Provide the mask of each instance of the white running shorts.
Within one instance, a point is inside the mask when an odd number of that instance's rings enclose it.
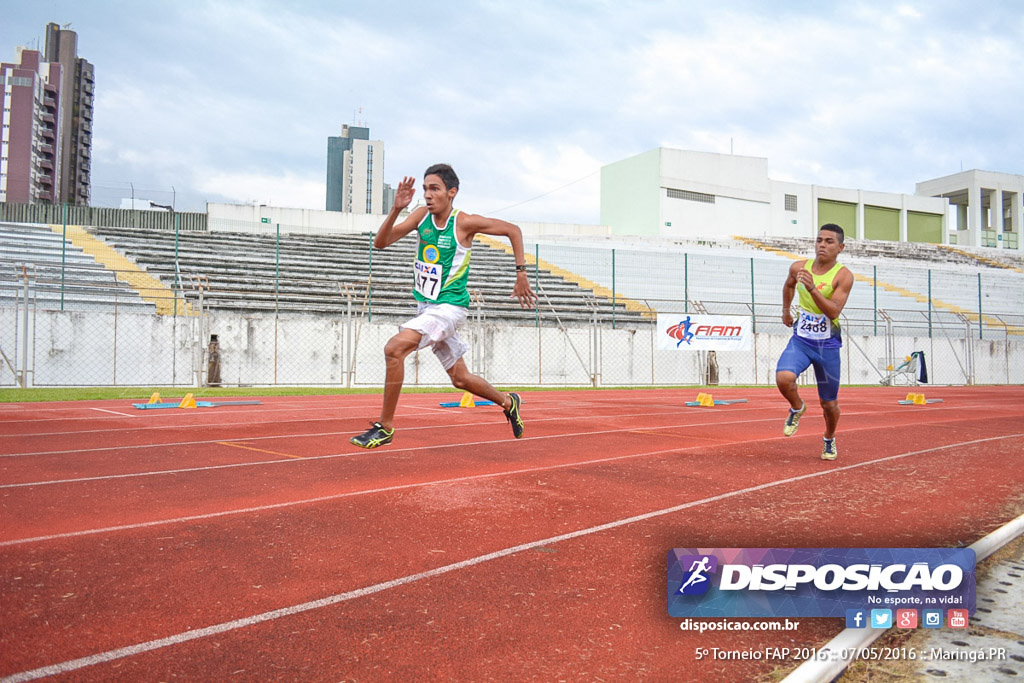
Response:
[[[400,329],[410,329],[422,334],[418,350],[430,346],[446,371],[450,370],[461,357],[468,351],[469,347],[458,335],[458,329],[468,316],[468,309],[450,304],[434,304],[419,302],[417,316],[400,326]]]

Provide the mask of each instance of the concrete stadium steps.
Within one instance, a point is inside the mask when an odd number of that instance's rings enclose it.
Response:
[[[930,305],[932,313],[941,312],[964,317],[977,324],[979,305],[981,309],[981,320],[987,328],[1004,329],[1008,334],[1021,335],[1024,330],[1019,324],[1007,324],[1002,316],[1018,319],[1024,308],[1021,304],[1024,277],[1001,266],[997,267],[981,262],[971,255],[930,245],[881,242],[862,240],[846,240],[847,246],[840,259],[853,273],[857,282],[847,306],[859,306],[864,294],[876,295],[874,272],[878,273],[877,290],[889,295],[878,299],[878,309],[922,313],[929,311],[929,273],[931,277]],[[747,244],[761,247],[766,251],[792,260],[806,258],[813,253],[814,240],[810,238],[758,238],[736,237]],[[979,302],[979,280],[983,283]]]
[[[616,269],[619,296],[632,298],[655,309],[682,310],[684,298],[704,305],[709,313],[728,315],[750,315],[752,300],[758,317],[780,315],[781,288],[793,258],[768,252],[743,249],[689,252],[685,246],[673,246],[662,249],[617,249]],[[563,265],[607,286],[611,282],[609,248],[579,246],[575,244],[545,243],[539,249],[542,259]],[[865,309],[870,316],[874,309],[874,293],[871,288],[856,287],[847,307]],[[880,289],[877,307],[919,308],[917,301]]]
[[[89,231],[170,287],[175,283],[175,256],[187,292],[201,277],[208,288],[204,293],[204,305],[215,309],[300,311],[338,313],[347,302],[342,287],[349,286],[361,310],[368,278],[373,284],[372,315],[407,317],[411,308],[410,271],[415,252],[415,241],[410,239],[383,250],[371,250],[372,234],[323,235],[285,234],[278,244],[276,236],[244,233],[179,233],[176,245],[174,232],[122,228],[92,227]],[[516,300],[509,298],[516,280],[513,257],[478,240],[473,245],[469,290],[482,296],[482,314],[486,320],[535,321],[537,313],[523,311]],[[531,284],[538,290],[541,309],[547,321],[553,305],[564,320],[589,321],[596,307],[601,320],[613,318],[611,300],[542,269],[537,287],[537,273],[531,272]],[[616,301],[614,318],[623,324],[649,324],[650,316],[628,308],[628,302]]]
[[[793,259],[813,255],[812,240],[799,240],[783,245],[801,251],[765,250],[735,239],[726,242],[633,237],[626,239],[587,240],[551,237],[527,243],[527,251],[605,286],[615,286],[619,296],[632,298],[661,312],[674,314],[689,310],[724,315],[749,315],[755,310],[758,331],[775,331],[781,327],[781,286]],[[889,316],[894,334],[908,336],[963,336],[965,320],[949,310],[961,311],[977,325],[978,300],[977,266],[878,256],[859,257],[845,251],[841,260],[860,276],[843,313],[843,324],[851,334],[876,334],[885,332]],[[983,307],[986,339],[990,329],[998,337],[1024,328],[1024,282],[1020,275],[1001,269],[983,269]],[[932,307],[928,307],[928,274],[932,273]],[[940,308],[938,300],[952,305],[949,309]],[[877,270],[878,286],[872,277]]]
[[[960,255],[972,260],[974,263],[1024,273],[1024,256],[1010,252],[1002,253],[976,253],[963,248],[946,245],[936,245],[942,249]],[[987,252],[1005,252],[1005,250],[996,250],[988,249]]]
[[[615,300],[617,304],[620,299],[627,311],[639,313],[649,318],[654,318],[657,314],[646,305],[638,301],[624,297],[614,291],[571,270],[556,265],[527,252],[524,256],[527,264],[555,275],[567,282],[571,283],[591,292],[596,296],[608,300]],[[476,238],[491,247],[502,251],[509,255],[513,255],[513,249],[510,245],[485,235],[481,235]]]
[[[47,226],[25,225],[0,223],[0,259],[22,262],[28,264],[42,263],[46,264],[57,263],[95,265],[95,260],[69,241],[65,242],[61,236],[53,233]]]
[[[976,267],[1013,270],[1024,274],[1024,252],[1002,249],[961,247],[950,245],[923,243],[910,243],[852,239],[848,237],[843,254],[843,259],[882,259],[937,264],[960,264]],[[758,249],[812,254],[815,240],[809,237],[760,237],[752,238],[734,235],[734,239]]]
[[[108,246],[101,240],[93,236],[80,226],[63,226],[50,225],[54,232],[62,231],[73,244],[115,274],[117,280],[128,286],[144,300],[154,305],[158,314],[165,315],[182,315],[189,314],[187,303],[176,299],[173,292],[158,280],[148,275],[133,262]]]
[[[0,223],[0,304],[12,306],[23,297],[24,279],[28,275],[30,287],[30,300],[35,307],[44,309],[87,310],[116,306],[133,307],[152,310],[153,306],[142,299],[135,290],[117,279],[116,274],[96,261],[94,257],[45,225]]]

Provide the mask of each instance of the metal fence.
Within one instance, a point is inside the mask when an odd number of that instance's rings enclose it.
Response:
[[[207,213],[120,209],[105,207],[81,206],[62,204],[24,204],[0,202],[0,222],[35,224],[74,225],[124,227],[133,227],[161,230],[207,231]]]
[[[414,311],[408,281],[411,250],[397,247],[375,253],[368,235],[313,236],[285,231],[278,225],[249,226],[245,233],[217,233],[224,242],[184,245],[185,231],[179,226],[152,232],[171,241],[160,248],[162,290],[144,291],[128,283],[131,273],[68,258],[69,241],[44,228],[55,241],[28,256],[21,246],[8,250],[0,243],[0,386],[141,386],[258,385],[380,386],[384,381],[383,344]],[[781,323],[781,289],[790,261],[743,252],[621,248],[532,242],[527,245],[533,284],[540,297],[537,310],[523,312],[510,300],[512,269],[475,260],[470,275],[471,315],[462,333],[472,347],[466,359],[473,370],[502,385],[560,385],[773,384],[775,363],[791,332]],[[855,262],[849,265],[858,278],[841,320],[844,331],[844,382],[873,384],[884,380],[914,352],[924,350],[933,383],[1024,383],[1024,273],[945,265]],[[751,351],[675,352],[657,349],[657,313],[728,315],[749,319],[755,336]],[[410,356],[407,383],[444,386],[447,377],[428,352]],[[212,235],[196,230],[190,239]]]
[[[384,380],[383,346],[403,318],[370,314],[369,287],[339,287],[332,299],[333,313],[221,310],[209,307],[204,279],[188,278],[161,315],[155,303],[125,296],[120,288],[110,285],[106,302],[95,292],[90,302],[67,298],[62,311],[53,299],[43,298],[46,282],[25,277],[21,282],[0,284],[0,386],[111,386],[294,385],[364,387],[381,386]],[[490,317],[485,299],[474,291],[471,314],[461,334],[471,344],[466,363],[493,382],[504,385],[627,386],[694,384],[773,384],[775,363],[791,333],[782,325],[778,305],[707,300],[637,299],[650,314],[624,323],[593,305],[588,319],[545,303],[541,289],[541,305],[526,319],[516,322]],[[844,383],[860,384],[881,382],[914,351],[925,351],[934,384],[1024,383],[1024,346],[1019,331],[1024,325],[1024,316],[998,316],[1004,327],[980,329],[976,317],[953,313],[847,307],[840,319],[844,332]],[[725,314],[749,318],[756,330],[750,351],[676,352],[657,349],[656,313]],[[445,385],[448,378],[426,351],[409,357],[406,380],[409,385]]]

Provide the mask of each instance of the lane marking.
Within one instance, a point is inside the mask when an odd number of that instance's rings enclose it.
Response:
[[[89,409],[107,413],[117,415],[124,417],[135,418],[139,417],[138,415],[134,415],[105,409],[93,407]],[[110,431],[109,429],[104,431]],[[88,417],[84,419],[89,419]]]
[[[904,453],[822,471],[786,478],[701,499],[518,545],[402,577],[311,601],[152,640],[14,674],[1,680],[5,682],[22,682],[78,670],[90,666],[109,662],[168,647],[331,606],[499,559],[530,550],[610,530],[689,509],[776,487],[932,452],[1005,439],[1023,437],[1024,433],[975,440]]]
[[[0,490],[53,485],[187,473],[246,467],[256,467],[293,462],[286,460],[257,461],[165,470],[158,470],[130,473],[6,484],[0,484]],[[620,429],[567,433],[528,437],[517,440],[513,438],[484,441],[450,443],[374,452],[379,456],[433,450],[479,446],[562,438],[573,438],[624,432]],[[758,422],[776,422],[776,417],[757,420],[748,419],[711,423],[670,425],[648,428],[652,430],[698,428],[717,425],[750,424]],[[366,455],[366,450],[361,449],[351,452],[302,457],[298,459],[305,462]],[[776,440],[782,437],[731,441],[713,440],[717,445],[733,445],[743,443],[757,443]],[[944,425],[970,421],[969,417],[950,420],[918,421],[915,425]],[[875,425],[846,428],[842,433],[848,433],[881,429],[892,429],[892,425]],[[202,441],[198,442],[169,444],[174,446],[204,444],[231,444],[221,441]],[[280,437],[253,437],[245,440],[267,439]],[[711,437],[695,437],[689,434],[686,438],[698,438],[708,441]],[[130,446],[124,448],[142,448],[151,446]],[[809,436],[805,434],[795,438],[803,439]],[[847,417],[859,413],[847,413]],[[343,432],[336,432],[324,435],[339,434]],[[681,437],[668,432],[669,436]],[[265,452],[279,454],[271,450]]]
[[[150,424],[132,428],[111,428],[71,430],[55,432],[39,432],[27,433],[12,435],[18,437],[41,437],[105,433],[120,433],[134,431],[182,430],[186,429],[228,427],[248,427],[272,424],[277,425],[308,422],[334,421],[340,419],[361,419],[357,417],[338,418],[336,412],[342,408],[332,408],[334,415],[316,418],[302,418],[282,420],[225,422],[219,421],[208,423],[191,423],[164,425],[154,425]],[[64,423],[75,420],[88,420],[95,421],[96,417],[84,417],[80,418],[54,418],[54,420],[6,420],[3,424],[13,424],[21,422],[28,422],[57,421]],[[412,418],[417,417],[417,413],[398,413],[396,417],[405,417]],[[189,411],[181,411],[182,416],[191,416],[196,414]],[[142,413],[137,415],[132,414],[131,417],[143,417]],[[174,411],[154,411],[159,414]],[[359,409],[371,409],[369,405]],[[294,408],[284,412],[296,412]],[[236,415],[243,411],[236,411],[231,415]],[[229,414],[225,412],[218,412],[219,415]],[[103,410],[98,408],[91,408],[95,410]]]
[[[168,519],[76,531],[42,536],[0,541],[0,547],[130,530],[266,511],[360,496],[423,487],[434,486],[538,472],[572,468],[672,453],[677,453],[706,448],[706,444],[680,448],[672,448],[580,461],[451,478],[352,491],[310,498]],[[946,445],[909,453],[909,455],[946,449],[959,445],[966,445],[1006,439],[1024,437],[1024,433],[986,438]],[[787,440],[783,435],[771,438],[749,441],[739,441],[723,444],[722,446]],[[879,460],[872,460],[836,469],[840,472],[850,468],[903,456],[887,456]],[[288,461],[268,461],[272,463],[279,463]]]
[[[329,436],[353,435],[352,429],[343,431],[321,432],[242,437],[235,439],[211,439],[192,441],[183,441],[61,450],[0,454],[0,458],[9,458],[114,451],[124,449],[164,448],[178,446],[189,446],[214,443],[221,441],[249,441],[296,438],[309,438]],[[644,412],[602,416],[584,415],[566,417],[530,418],[528,424],[540,422],[564,422],[584,420],[592,421],[597,417],[604,419],[618,419],[632,417],[646,417],[684,414],[678,410],[656,414],[646,409]],[[504,424],[504,420],[492,420],[449,424],[403,427],[402,431],[420,431]],[[983,405],[973,406],[948,406],[942,407],[938,405],[931,408],[930,412],[957,413],[969,410],[976,410],[985,413],[986,418],[997,419],[1000,415],[994,414],[990,406]],[[721,424],[736,424],[740,422],[762,422],[777,419],[781,422],[783,418],[770,418],[724,421],[684,423],[683,427],[713,426]],[[888,415],[891,411],[874,411],[852,412],[848,411],[843,414],[848,417],[859,416],[877,416],[880,412]],[[222,425],[183,425],[173,427],[177,429],[186,428],[190,429],[215,428]],[[135,428],[117,430],[100,430],[104,432],[122,433]],[[254,423],[237,423],[230,426],[245,426],[252,427]],[[898,422],[894,425],[898,427],[919,423],[906,423]],[[698,415],[708,415],[690,411],[685,414]],[[734,410],[729,412],[736,415],[741,410]],[[755,409],[744,409],[751,413]],[[323,421],[314,419],[302,421]],[[653,427],[657,429],[662,429],[667,427]],[[67,434],[76,434],[80,432],[70,432]],[[624,429],[609,431],[626,431]],[[818,415],[812,413],[812,418]]]
[[[206,428],[235,427],[250,427],[254,425],[283,424],[310,422],[320,422],[332,419],[328,417],[318,418],[290,419],[283,422],[276,421],[266,422],[253,421],[225,422],[202,424],[149,425],[132,428],[110,428],[86,430],[74,430],[55,432],[43,432],[11,435],[22,438],[33,438],[97,433],[143,431]],[[984,399],[978,397],[976,406],[965,403],[934,405],[931,410],[971,409],[991,411],[993,406]],[[646,412],[631,415],[654,415],[671,414],[680,412],[681,404],[645,404]],[[734,413],[770,410],[778,411],[777,405],[759,406],[755,404],[747,404],[742,408],[735,406],[728,412]],[[531,399],[528,407],[542,407],[549,405],[567,406],[567,401]],[[58,420],[62,423],[75,420],[93,420],[97,418],[57,418],[41,420],[7,420],[4,424],[13,424],[21,422],[41,422]],[[850,399],[843,402],[845,407],[862,406],[877,406],[879,401]],[[368,406],[324,406],[323,410],[375,409],[379,404]],[[75,451],[46,451],[8,454],[0,454],[0,457],[15,457],[28,455],[71,452]],[[422,408],[440,412],[452,413],[452,409],[437,408],[430,406],[412,406],[407,404],[403,407],[414,408],[418,411]],[[556,419],[591,419],[593,415],[565,418],[531,418],[530,422]],[[623,403],[622,399],[609,398],[593,399],[594,403]],[[416,412],[399,413],[398,417],[414,419],[420,415]],[[446,426],[466,426],[465,424],[425,427],[407,427],[402,429],[442,428]],[[606,405],[595,405],[589,402],[580,402],[580,407],[593,407],[606,408]],[[352,420],[366,419],[362,414],[356,417],[334,418],[333,419]],[[270,412],[294,412],[295,408],[284,410],[261,411],[261,415]],[[650,409],[657,407],[665,411],[652,413]],[[622,416],[618,414],[597,416],[612,418]],[[137,418],[143,415],[112,414]],[[189,411],[177,411],[184,415],[195,415]],[[154,411],[165,415],[176,411]],[[222,415],[229,414],[225,411],[217,414]],[[242,411],[234,411],[233,416],[238,414]],[[90,408],[94,410],[104,410],[99,408]],[[313,409],[322,409],[319,405]],[[471,425],[480,423],[466,423]]]
[[[270,413],[291,412],[298,410],[347,410],[351,409],[378,410],[380,403],[379,394],[356,394],[352,395],[331,395],[311,397],[290,397],[324,399],[315,401],[275,402],[269,403],[260,411],[261,415]],[[534,392],[524,405],[541,407],[552,404],[563,406],[607,407],[604,404],[630,402],[621,396],[592,396],[576,399],[560,399],[550,394],[577,393],[570,390],[566,392]],[[1013,395],[1019,392],[1009,391],[1010,387],[1001,387],[999,392],[988,391],[984,392],[972,391],[962,395],[957,391],[953,391],[960,407],[973,407],[964,404],[971,402],[991,403],[994,394],[1005,399],[1007,394]],[[22,410],[31,410],[38,413],[57,413],[79,411],[92,408],[102,410],[91,406],[66,405],[64,401],[60,407],[41,407],[54,402],[40,404],[6,404]],[[96,419],[88,417],[44,417],[4,420],[5,424],[59,422],[63,423]],[[861,397],[855,388],[845,388],[845,395],[854,394],[843,400],[843,405],[863,404],[868,405],[878,405],[878,398]],[[189,411],[150,411],[152,419],[161,419],[194,415]],[[654,390],[661,396],[668,395],[668,400],[677,397],[681,400],[692,398],[690,390]],[[377,398],[374,402],[365,404],[346,401],[324,404],[342,396],[363,398],[368,397]],[[237,415],[245,411],[226,408],[219,409],[218,415]],[[187,425],[152,425],[151,429],[179,428]],[[648,405],[661,407],[665,406],[677,409],[680,405],[659,402]],[[752,388],[751,393],[768,392],[767,387]],[[778,399],[776,393],[755,398]],[[252,425],[253,421],[229,423],[239,425]],[[289,422],[312,421],[325,418],[314,418],[310,420],[289,420]],[[54,432],[48,434],[63,434],[76,432]],[[111,430],[88,430],[90,432]],[[435,411],[443,409],[430,407]],[[131,415],[138,418],[143,415]],[[876,389],[864,387],[869,390]]]
[[[95,447],[95,449],[77,449],[66,451],[32,451],[25,453],[0,453],[0,458],[22,458],[30,456],[55,456],[72,453],[88,453],[102,451],[115,451],[119,449],[148,449],[176,445],[194,445],[198,443],[216,443],[217,439],[208,439],[201,441],[169,441],[162,443],[142,443],[134,445],[108,446]],[[190,430],[223,427],[250,427],[271,423],[235,422],[233,423],[209,425],[166,425],[162,427],[130,427],[126,429],[96,429],[85,431],[53,432],[34,434],[14,434],[18,437],[55,436],[101,433],[111,433],[120,434],[131,431],[152,431],[158,429],[186,429]],[[297,434],[273,434],[269,436],[259,436],[239,437],[239,439],[252,441],[271,438],[295,438],[311,436],[335,436],[339,434],[352,434],[354,430],[331,432],[309,432]],[[402,427],[401,431],[417,431],[429,429],[446,429],[458,427],[474,427],[479,425],[504,424],[505,419],[486,422],[465,422],[453,424],[431,425],[424,425],[417,427]],[[594,420],[593,414],[579,416],[551,418],[531,418],[529,423],[579,420]],[[641,413],[620,414],[605,416],[610,419],[666,415],[675,415],[680,412],[653,413],[646,411]],[[289,424],[297,422],[324,422],[327,418],[312,418],[308,420],[290,420],[286,423],[277,422],[272,424]],[[419,415],[410,414],[397,416],[405,418],[415,418]],[[362,418],[343,418],[347,420],[356,420]],[[861,415],[858,413],[848,413],[848,415]]]
[[[416,409],[419,410],[426,410],[440,412],[451,412],[451,409],[444,408],[431,406],[417,406]]]
[[[322,401],[309,405],[305,403],[283,403],[277,402],[267,405],[260,410],[259,415],[274,413],[319,410],[327,411],[356,410],[375,412],[379,411],[380,403],[379,395],[358,395],[362,396],[378,396],[377,400],[366,404],[351,402],[323,405]],[[53,422],[64,423],[96,419],[92,417],[41,417],[5,420],[4,424],[29,424]],[[189,411],[166,410],[154,412],[150,410],[148,416],[152,419],[162,419],[197,415]],[[105,410],[91,406],[72,406],[57,408],[32,408],[36,412],[51,412],[55,413],[87,410]],[[128,430],[96,429],[41,433],[21,436],[40,436]],[[417,410],[423,409],[449,413],[450,410],[431,405],[423,406],[413,402],[405,402],[402,407]],[[533,399],[529,402],[531,406],[557,405],[564,406],[567,402],[554,399]],[[218,410],[218,415],[238,415],[249,411],[226,407]],[[193,425],[156,425],[131,429],[176,429]],[[290,422],[323,421],[332,417],[286,420]],[[265,422],[244,421],[224,424],[235,425],[266,424]],[[36,404],[3,404],[21,410],[28,410],[27,406]],[[415,417],[416,413],[411,412],[398,416]],[[141,414],[127,414],[132,417],[145,417]],[[206,426],[218,426],[222,423],[217,423]],[[616,399],[600,399],[609,402]],[[122,415],[126,414],[116,412],[112,414]]]
[[[733,443],[731,442],[724,442],[720,439],[716,438],[696,436],[691,434],[681,434],[669,432],[661,433],[655,431],[639,430],[629,430],[629,433],[644,435],[651,435],[663,437],[670,437],[694,439],[698,439],[714,443]]]
[[[304,459],[303,456],[289,454],[265,449],[261,449],[246,445],[240,442],[235,442],[217,441],[216,444],[227,446],[253,451],[281,456],[296,459]]]

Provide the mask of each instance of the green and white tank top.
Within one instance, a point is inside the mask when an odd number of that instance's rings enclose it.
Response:
[[[797,287],[800,315],[794,326],[794,333],[803,340],[816,342],[823,347],[841,347],[842,341],[839,320],[829,320],[815,303],[809,291],[801,285]],[[821,275],[815,274],[812,269],[813,259],[808,259],[803,268],[811,274],[816,289],[827,299],[831,299],[834,289],[834,279],[843,267],[838,261],[830,270]]]
[[[438,229],[432,215],[428,212],[418,227],[419,244],[414,269],[414,295],[417,301],[440,304],[444,303],[468,308],[470,301],[467,285],[470,260],[470,249],[458,243],[456,232],[458,209],[453,209],[444,226]]]

